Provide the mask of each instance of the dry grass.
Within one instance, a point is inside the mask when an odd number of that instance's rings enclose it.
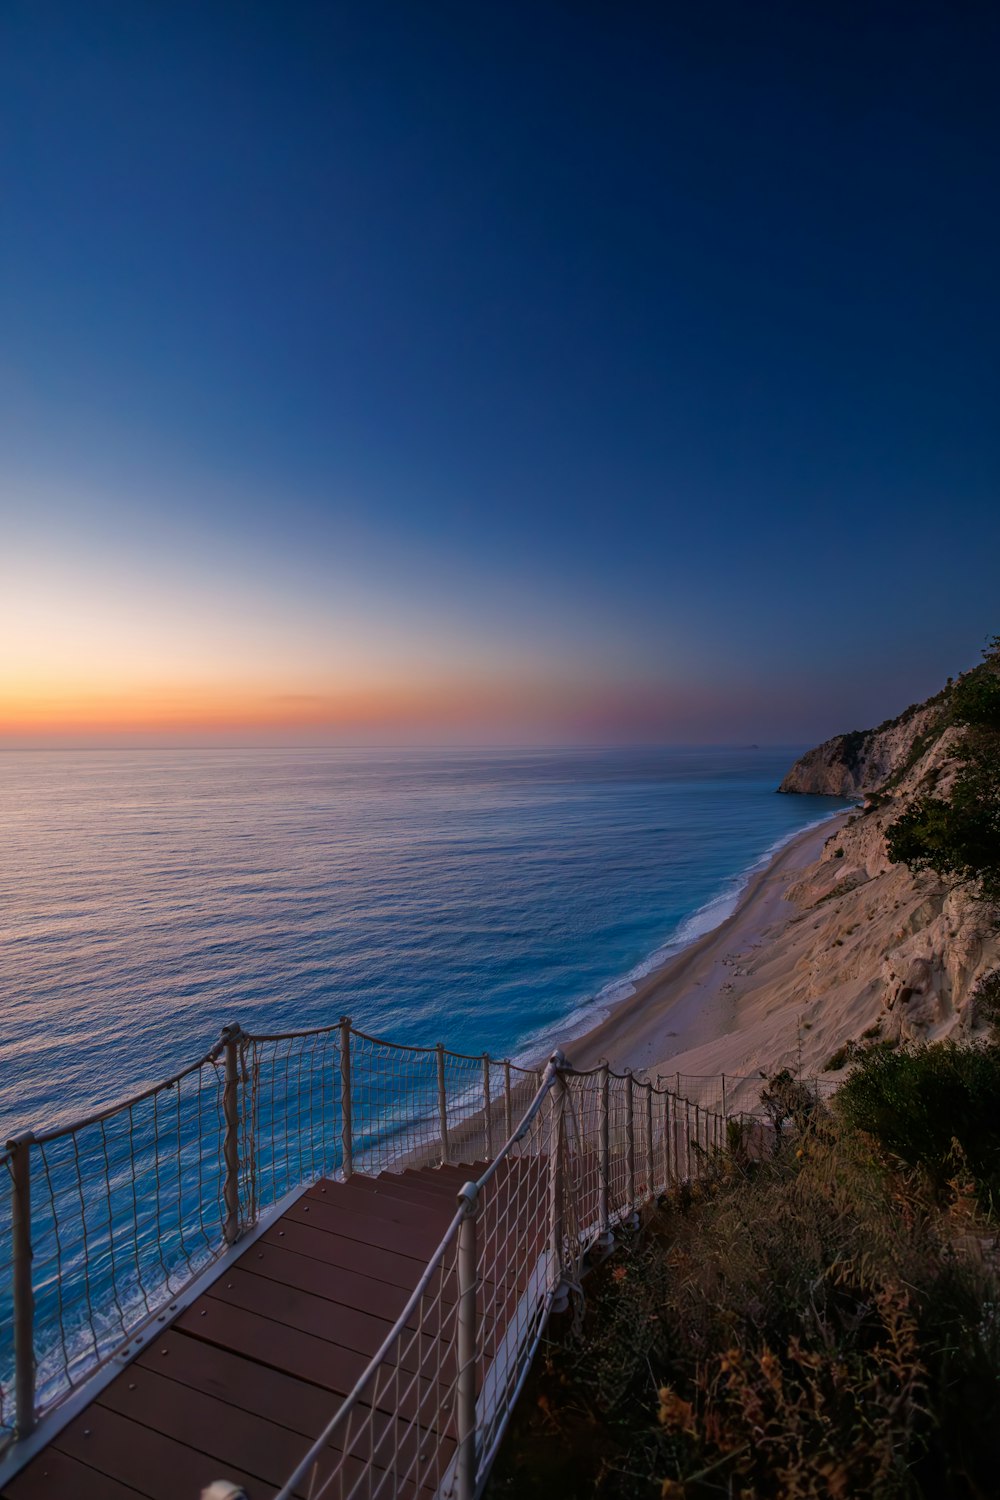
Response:
[[[490,1487],[490,1497],[666,1497],[671,1500],[729,1497],[986,1497],[1000,1492],[1000,1288],[982,1244],[990,1229],[979,1217],[973,1183],[956,1182],[945,1207],[926,1193],[917,1174],[889,1165],[866,1138],[828,1119],[785,1143],[773,1161],[748,1163],[738,1148],[719,1158],[710,1181],[663,1204],[634,1241],[591,1279],[583,1320],[550,1346],[520,1406]]]

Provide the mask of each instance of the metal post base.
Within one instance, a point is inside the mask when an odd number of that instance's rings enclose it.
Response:
[[[569,1306],[569,1288],[564,1281],[559,1284],[554,1293],[551,1308],[552,1314],[558,1314],[567,1311]]]

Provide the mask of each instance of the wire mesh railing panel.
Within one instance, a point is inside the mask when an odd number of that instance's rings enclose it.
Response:
[[[484,1071],[481,1060],[464,1057],[442,1049],[443,1076],[448,1153],[447,1159],[453,1162],[473,1163],[491,1160],[492,1153],[487,1154],[485,1131],[485,1102]]]
[[[653,1134],[652,1148],[653,1166],[653,1194],[660,1194],[667,1190],[671,1185],[668,1143],[669,1119],[669,1099],[666,1093],[658,1090],[653,1092],[651,1116],[651,1122]]]
[[[556,1197],[556,1183],[569,1181],[569,1164],[564,1135],[561,1085],[544,1090],[542,1102],[524,1133],[479,1191],[477,1225],[477,1387],[476,1432],[477,1472],[484,1477],[544,1327],[554,1289],[566,1273],[575,1276],[578,1255],[571,1193],[563,1193],[561,1206]]]
[[[13,1437],[16,1416],[12,1394],[14,1383],[14,1317],[13,1294],[14,1257],[12,1211],[12,1161],[10,1151],[0,1151],[0,1453]]]
[[[247,1121],[245,1150],[252,1153],[253,1219],[294,1188],[334,1173],[343,1161],[343,1138],[341,1046],[339,1029],[330,1029],[298,1035],[270,1037],[247,1036],[241,1048],[241,1077],[248,1090],[241,1116]]]
[[[412,1500],[437,1493],[444,1482],[456,1451],[456,1415],[458,1295],[458,1237],[456,1220],[427,1269],[415,1295],[375,1359],[361,1373],[354,1388],[299,1469],[281,1491],[281,1496],[305,1496],[310,1500],[336,1496],[338,1500]]]
[[[610,1076],[609,1086],[609,1209],[612,1219],[619,1218],[631,1212],[632,1208],[629,1175],[629,1160],[628,1143],[630,1132],[630,1085],[628,1077]]]
[[[93,1373],[290,1192],[338,1171],[369,1173],[448,1163],[489,1164],[422,1278],[405,1314],[312,1455],[308,1494],[368,1497],[450,1491],[463,1452],[485,1473],[560,1285],[578,1281],[584,1254],[665,1189],[698,1178],[727,1143],[727,1118],[740,1120],[744,1150],[767,1150],[775,1103],[762,1101],[763,1075],[659,1076],[656,1082],[603,1066],[578,1074],[556,1053],[544,1071],[433,1047],[402,1046],[355,1031],[346,1017],[336,1026],[269,1037],[225,1028],[221,1042],[197,1063],[128,1102],[67,1127],[18,1138],[0,1158],[0,1444],[25,1425],[14,1408],[17,1391],[29,1418],[52,1407]],[[822,1102],[837,1088],[835,1079],[789,1080],[789,1086]],[[457,1310],[460,1301],[477,1329],[473,1357]]]
[[[225,1248],[223,1184],[223,1086],[218,1059],[212,1057],[122,1108],[77,1125],[38,1137],[32,1145],[31,1230],[38,1407],[44,1409],[82,1381],[155,1312],[164,1307],[193,1277]],[[242,1194],[239,1213],[246,1217],[251,1208]]]
[[[435,1049],[405,1049],[355,1032],[351,1040],[351,1087],[354,1170],[375,1175],[397,1163],[430,1163],[443,1160],[441,1114],[437,1055]]]
[[[555,1245],[573,1239],[553,1227],[553,1161],[563,1159],[561,1114],[543,1108],[553,1087],[550,1077],[532,1099],[512,1137],[469,1193],[403,1312],[329,1425],[280,1492],[279,1500],[304,1493],[311,1500],[336,1495],[339,1500],[352,1500],[453,1493],[464,1450],[467,1480],[486,1468],[540,1336],[553,1291],[565,1268]]]
[[[565,1118],[564,1128],[567,1156],[568,1185],[574,1202],[578,1237],[581,1247],[585,1247],[607,1227],[603,1222],[602,1163],[601,1138],[603,1104],[598,1074],[570,1075],[566,1079]]]

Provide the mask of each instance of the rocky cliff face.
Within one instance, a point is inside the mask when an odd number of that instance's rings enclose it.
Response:
[[[923,1040],[976,1031],[980,1022],[973,999],[980,980],[1000,966],[1000,941],[995,912],[961,888],[952,888],[931,873],[914,874],[889,860],[884,833],[913,795],[924,791],[946,796],[957,765],[953,752],[959,731],[947,724],[946,693],[873,730],[838,736],[806,754],[790,769],[780,791],[866,797],[870,800],[829,840],[821,858],[789,893],[801,913],[794,921],[809,925],[811,941],[803,975],[803,997],[829,1004],[853,1024],[841,1042],[858,1041],[861,1036]]]
[[[851,797],[878,791],[894,776],[902,777],[916,759],[937,739],[941,708],[936,701],[910,708],[906,713],[874,729],[839,735],[808,752],[793,765],[778,788],[781,793],[805,793]]]

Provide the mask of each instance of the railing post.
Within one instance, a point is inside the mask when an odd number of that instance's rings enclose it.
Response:
[[[549,1141],[549,1196],[550,1242],[555,1276],[554,1295],[550,1310],[554,1313],[564,1312],[568,1304],[568,1294],[563,1280],[565,1243],[564,1228],[564,1119],[566,1085],[559,1070],[566,1060],[559,1051],[552,1054],[551,1061],[557,1070],[550,1093],[551,1109]]]
[[[353,1172],[352,1080],[351,1073],[351,1037],[352,1023],[351,1018],[345,1016],[340,1019],[340,1040],[341,1108],[342,1172],[345,1180],[351,1176]]]
[[[492,1161],[494,1156],[494,1135],[493,1130],[490,1071],[491,1065],[489,1055],[484,1052],[482,1060],[483,1070],[483,1083],[485,1134],[487,1160]]]
[[[723,1117],[727,1117],[727,1103],[726,1080],[726,1076],[723,1072],[721,1076],[722,1100],[722,1113]]]
[[[505,1119],[505,1140],[509,1140],[513,1133],[513,1123],[512,1102],[510,1060],[504,1059],[504,1097]]]
[[[629,1215],[634,1217],[636,1208],[635,1157],[634,1098],[633,1076],[630,1069],[626,1069],[626,1130],[625,1134],[626,1152],[626,1186],[628,1210]]]
[[[694,1137],[698,1153],[700,1157],[702,1143],[701,1138],[701,1110],[697,1102],[694,1106]],[[700,1160],[698,1163],[700,1176]]]
[[[478,1190],[474,1181],[464,1185],[458,1196],[466,1211],[459,1227],[458,1250],[458,1364],[456,1393],[458,1450],[457,1457],[457,1500],[474,1500],[477,1476],[477,1369],[478,1339],[477,1316],[478,1256],[477,1242]]]
[[[240,1118],[239,1081],[239,1046],[242,1033],[239,1024],[223,1026],[222,1034],[225,1062],[223,1104],[224,1130],[223,1152],[224,1160],[224,1237],[227,1244],[233,1245],[240,1236],[240,1168],[239,1145]]]
[[[645,1084],[646,1161],[647,1177],[647,1195],[651,1201],[654,1196],[654,1165],[652,1083],[647,1080]]]
[[[28,1132],[7,1141],[11,1155],[12,1223],[12,1279],[14,1334],[16,1433],[18,1440],[26,1438],[35,1427],[35,1383],[34,1310],[30,1148],[34,1140],[33,1134]]]
[[[686,1099],[684,1100],[685,1111],[686,1168],[687,1180],[689,1183],[692,1179],[691,1121],[691,1108],[690,1101]]]
[[[445,1081],[445,1066],[444,1047],[442,1043],[438,1043],[436,1048],[437,1054],[437,1080],[440,1141],[442,1164],[447,1164],[449,1160],[449,1146],[447,1112],[447,1101]]]
[[[601,1065],[599,1103],[598,1180],[599,1200],[599,1234],[597,1245],[602,1252],[610,1249],[615,1239],[610,1228],[610,1119],[609,1096],[609,1064],[605,1062]]]

